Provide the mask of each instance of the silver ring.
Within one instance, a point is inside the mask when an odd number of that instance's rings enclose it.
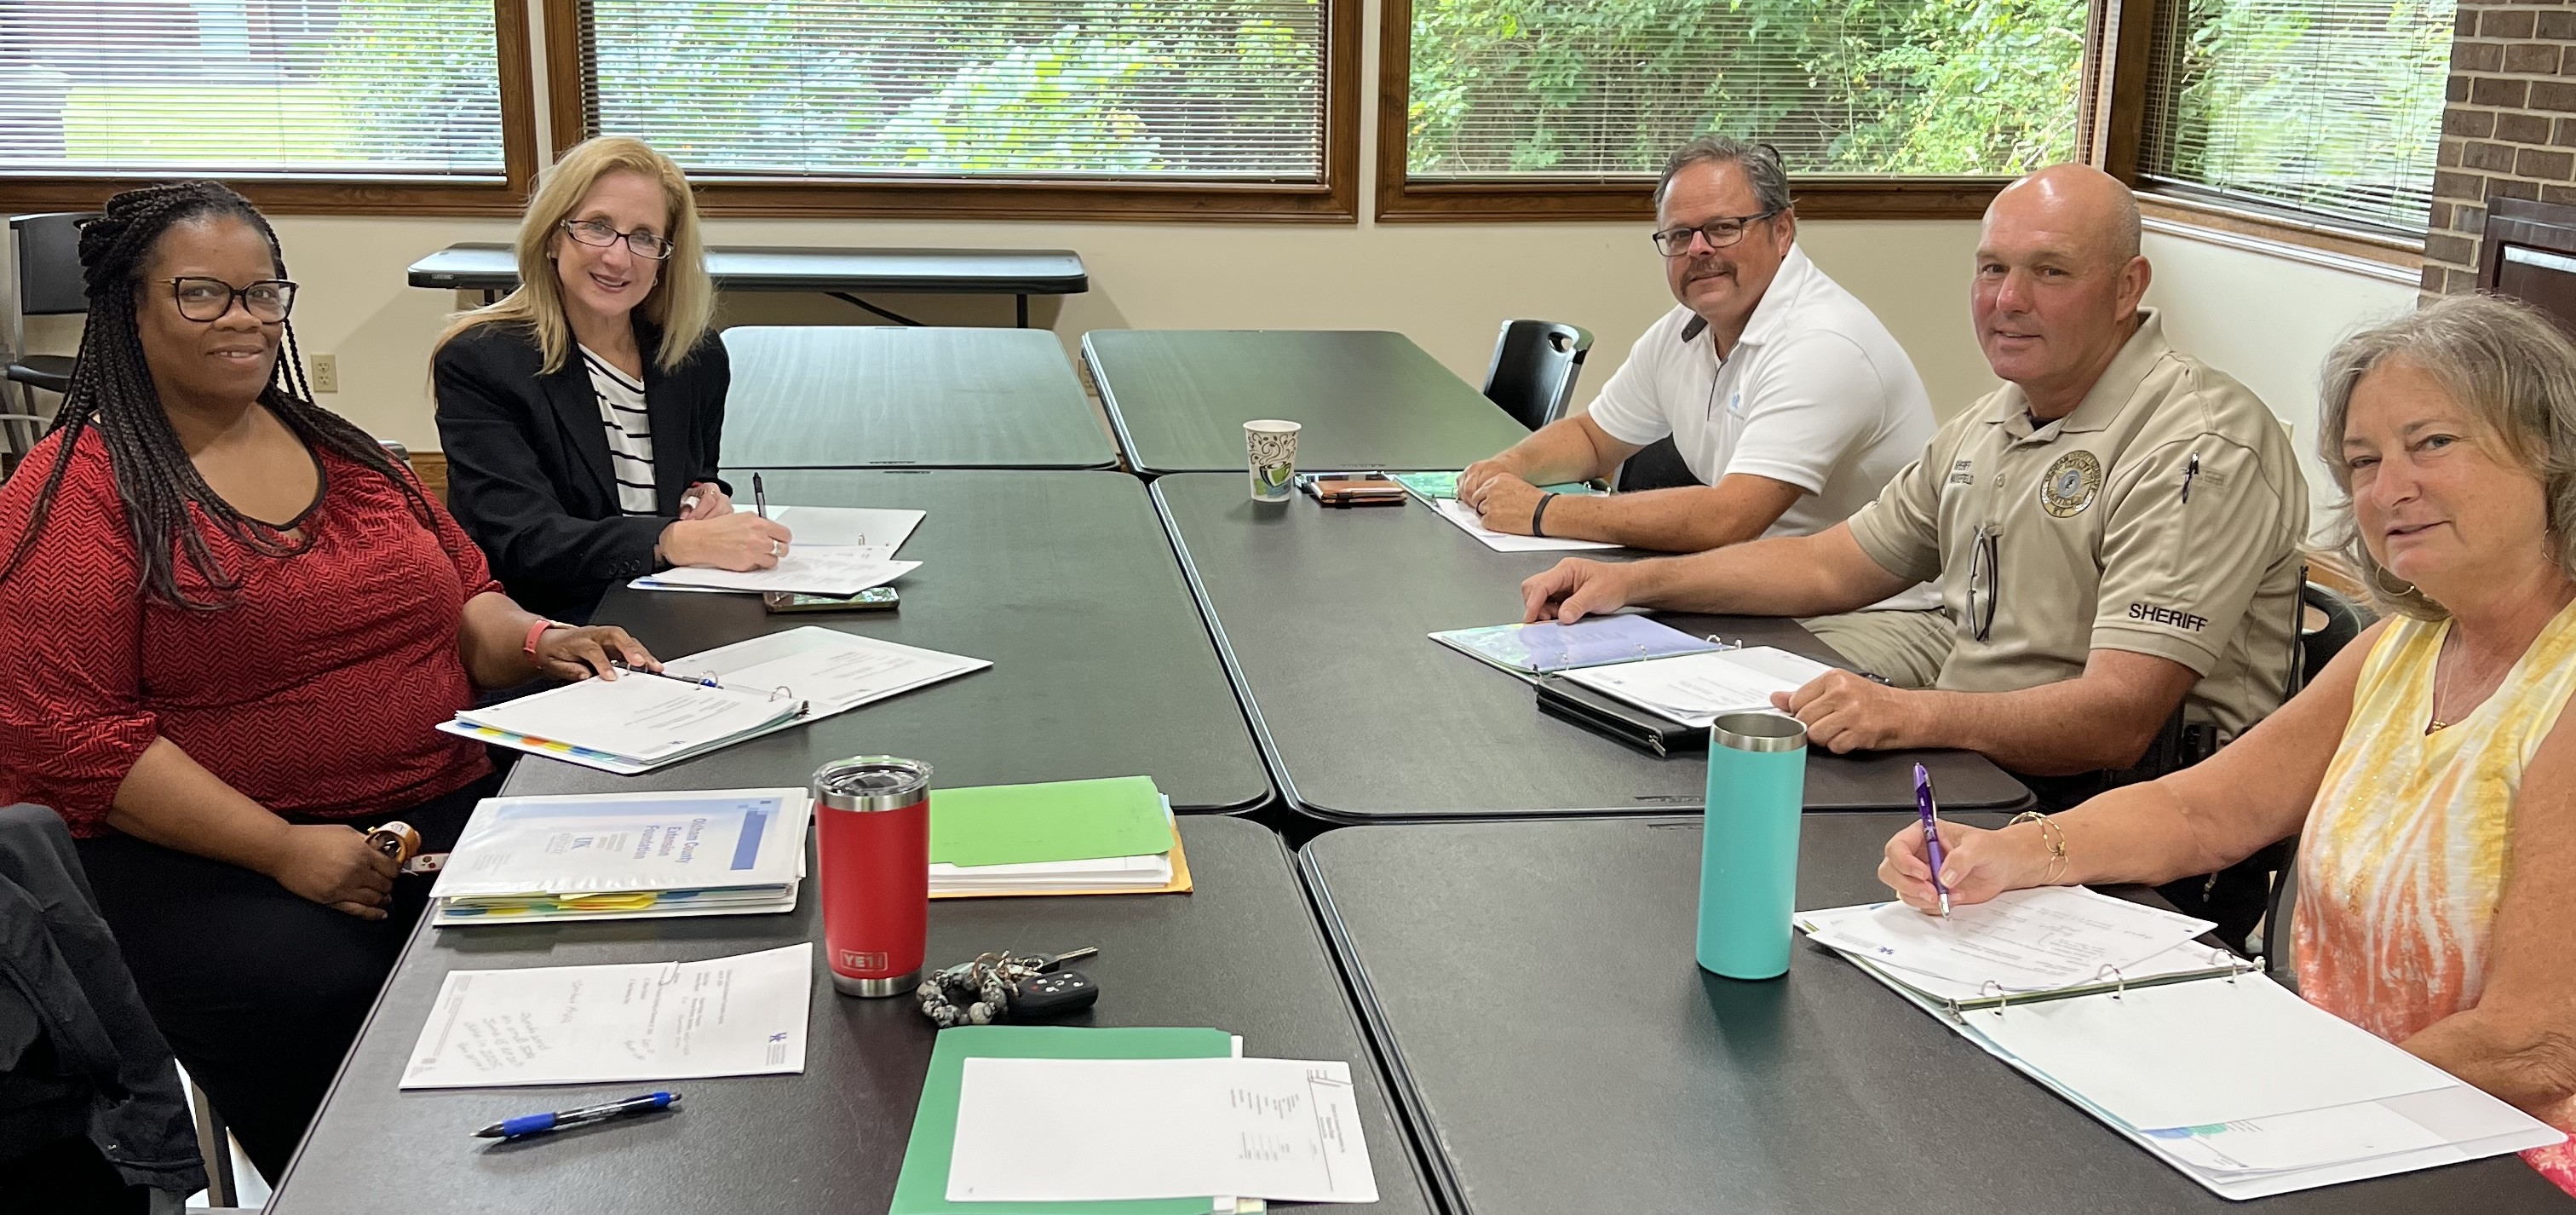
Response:
[[[771,543],[771,554],[774,558],[780,556],[782,552],[779,542],[773,539]]]

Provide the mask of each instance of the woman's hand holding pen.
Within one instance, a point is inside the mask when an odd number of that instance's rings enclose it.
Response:
[[[623,629],[613,626],[549,628],[538,636],[533,646],[541,671],[551,677],[574,682],[596,676],[611,680],[618,678],[618,665],[659,672],[661,665],[644,646]]]
[[[707,567],[732,571],[772,569],[789,550],[792,534],[783,524],[750,513],[733,511],[728,503],[722,516],[703,518],[683,518],[667,525],[657,546],[659,557],[669,565]]]
[[[2007,891],[2041,885],[2050,861],[2036,824],[1986,831],[1942,819],[1937,826],[1944,853],[1943,878],[1953,908],[1986,902]],[[1923,833],[1919,824],[1909,823],[1897,831],[1886,844],[1877,876],[1906,904],[1929,914],[1939,914],[1940,897],[1934,886]]]

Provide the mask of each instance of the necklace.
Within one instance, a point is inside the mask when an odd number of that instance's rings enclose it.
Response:
[[[2443,654],[2437,656],[2436,670],[2432,682],[2431,696],[2432,706],[2424,732],[2427,737],[2456,723],[2456,719],[2445,720],[2442,712],[2445,670],[2441,663],[2443,655],[2454,659],[2447,673],[2457,675],[2470,661],[2466,651],[2458,646],[2458,635],[2455,629],[2444,641]],[[2512,663],[2507,663],[2504,670],[2499,672],[2491,679],[2482,674],[2476,676],[2473,686],[2484,686],[2487,694],[2491,695],[2511,668]],[[2479,696],[2481,703],[2486,696]]]

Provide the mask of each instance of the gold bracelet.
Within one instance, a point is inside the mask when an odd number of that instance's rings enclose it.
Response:
[[[2048,850],[2050,863],[2042,885],[2056,885],[2069,867],[2064,833],[2062,827],[2051,817],[2036,811],[2026,811],[2012,818],[2007,826],[2018,825],[2027,822],[2037,824],[2041,829],[2044,845]]]

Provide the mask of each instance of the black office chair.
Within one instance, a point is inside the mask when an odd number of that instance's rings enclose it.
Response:
[[[2359,605],[2330,589],[2311,581],[2303,583],[2301,597],[2299,687],[2308,686],[2369,624],[2369,615]],[[2273,884],[2263,924],[2261,949],[2266,968],[2277,980],[2294,985],[2289,928],[2295,905],[2295,859],[2299,840],[2295,835],[2264,850],[2275,862]]]
[[[1619,492],[1626,492],[1702,485],[1679,452],[1675,440],[1668,436],[1643,448],[1622,463],[1614,480],[1614,488]]]
[[[79,225],[94,213],[49,213],[14,216],[10,220],[15,252],[19,316],[78,314],[87,312],[84,278],[78,255]],[[66,393],[74,361],[70,356],[28,354],[22,351],[14,353],[6,368],[6,378],[13,383],[58,394]],[[28,398],[29,413],[34,403]]]
[[[1584,359],[1593,342],[1592,334],[1577,326],[1525,319],[1506,321],[1501,328],[1482,393],[1534,432],[1565,415]]]

